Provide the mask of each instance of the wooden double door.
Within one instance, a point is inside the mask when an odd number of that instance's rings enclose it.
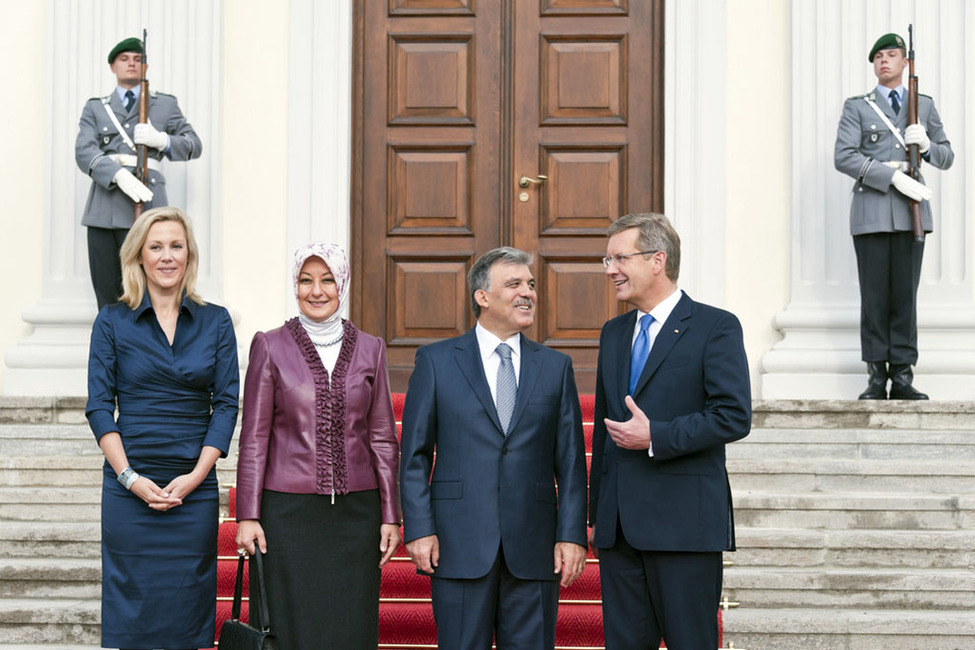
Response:
[[[579,391],[593,392],[599,331],[605,321],[621,312],[601,263],[606,247],[605,228],[623,213],[663,210],[663,0],[365,0],[355,3],[355,25],[352,253],[353,276],[352,319],[363,329],[386,339],[393,390],[405,391],[417,346],[466,332],[474,323],[466,285],[466,273],[479,254],[507,244],[533,253],[539,300],[535,322],[527,336],[573,356]]]

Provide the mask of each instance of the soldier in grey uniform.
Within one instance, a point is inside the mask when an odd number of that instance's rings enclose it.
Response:
[[[138,124],[138,103],[141,77],[142,41],[136,38],[128,38],[117,44],[108,55],[110,68],[117,78],[117,89],[105,97],[88,99],[82,113],[76,144],[76,161],[79,168],[91,177],[92,183],[81,223],[87,227],[89,266],[99,308],[117,302],[121,292],[120,247],[134,220],[134,203],[143,202],[145,210],[168,205],[164,178],[160,172],[160,160],[164,157],[179,161],[198,158],[203,150],[201,141],[181,112],[174,96],[150,91],[148,124]],[[136,165],[136,145],[148,145],[148,184],[141,183],[133,173]]]
[[[854,179],[850,224],[857,259],[861,301],[861,356],[868,366],[869,382],[860,399],[888,399],[887,383],[890,379],[889,399],[929,399],[913,387],[913,367],[918,359],[916,301],[924,244],[913,237],[909,200],[920,201],[925,232],[933,231],[929,188],[907,175],[907,145],[918,144],[922,161],[942,170],[951,167],[954,155],[931,97],[918,95],[918,124],[908,126],[907,95],[902,80],[907,61],[904,40],[892,32],[879,38],[868,55],[879,84],[867,94],[846,99],[839,123],[834,154],[835,168]]]

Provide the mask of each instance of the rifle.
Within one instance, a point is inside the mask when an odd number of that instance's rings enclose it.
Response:
[[[139,115],[138,120],[141,125],[148,121],[149,99],[149,83],[147,77],[147,29],[143,30],[141,65],[141,73],[139,103]],[[149,184],[148,165],[148,145],[136,145],[137,163],[135,175],[147,188]],[[140,202],[134,204],[134,217],[138,218],[143,211],[144,204]]]
[[[913,25],[911,24],[908,29],[909,37],[909,47],[907,59],[909,70],[908,99],[908,125],[918,124],[918,80],[914,72]],[[912,228],[915,241],[922,243],[925,239],[920,201],[909,200],[912,217]],[[919,146],[918,144],[908,145],[908,176],[921,183],[920,172],[921,160]]]

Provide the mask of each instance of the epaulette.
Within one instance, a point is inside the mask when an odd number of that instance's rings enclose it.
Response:
[[[854,100],[867,99],[873,101],[876,99],[875,94],[875,90],[868,91],[869,92],[849,97],[848,100]]]
[[[174,98],[175,100],[175,96],[171,94],[152,90],[150,92],[150,96],[153,97],[161,96],[166,97]]]

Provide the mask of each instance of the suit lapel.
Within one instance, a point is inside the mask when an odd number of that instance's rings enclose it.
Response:
[[[525,409],[540,371],[540,363],[537,356],[540,349],[538,344],[528,339],[523,334],[520,336],[521,356],[516,405],[509,426],[509,435],[513,432],[518,421]]]
[[[634,395],[638,394],[644,387],[680,338],[690,325],[691,309],[693,302],[685,293],[681,298],[661,328],[654,341],[646,364],[634,390]]]
[[[471,329],[455,343],[455,361],[479,401],[499,431],[503,432],[497,412],[496,405],[491,395],[490,388],[487,382],[475,331]]]

